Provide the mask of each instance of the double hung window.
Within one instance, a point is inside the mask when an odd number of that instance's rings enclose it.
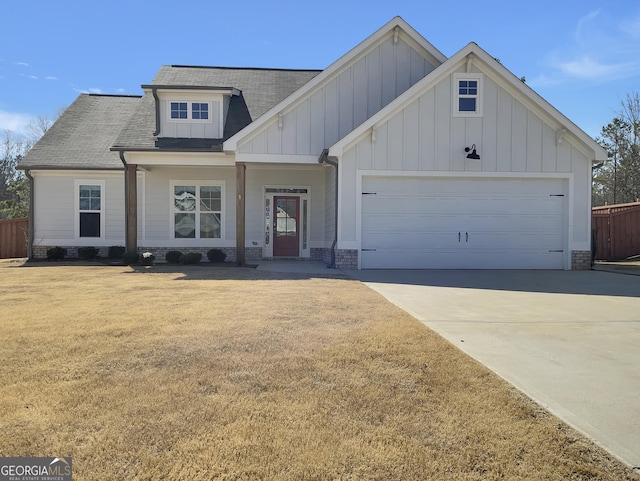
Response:
[[[77,199],[77,236],[81,238],[85,237],[92,238],[101,238],[103,235],[103,198],[104,185],[102,182],[94,183],[86,183],[81,181],[76,183],[77,187],[76,191]]]

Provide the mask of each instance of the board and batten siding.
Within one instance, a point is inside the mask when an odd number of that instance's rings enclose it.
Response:
[[[336,168],[332,166],[330,167],[326,166],[325,169],[325,209],[324,216],[325,234],[324,238],[325,242],[325,247],[330,247],[336,234],[336,224],[335,226],[336,208]]]
[[[41,172],[33,171],[34,183],[34,230],[32,237],[34,245],[85,246],[100,246],[123,245],[125,236],[124,205],[124,179],[122,173],[108,172]],[[78,195],[76,188],[76,180],[104,182],[104,192],[102,192],[103,212],[105,216],[103,238],[78,238],[75,231],[77,213],[75,196]]]
[[[212,138],[217,139],[223,137],[223,121],[222,123],[223,95],[219,94],[215,95],[198,92],[183,93],[181,92],[175,92],[170,96],[167,94],[161,94],[160,103],[160,120],[161,124],[160,137],[179,138]],[[196,102],[209,103],[209,119],[205,121],[191,121],[190,119],[176,120],[170,118],[170,110],[171,102],[187,102],[189,117],[191,114],[191,103]]]
[[[318,155],[365,121],[433,70],[435,66],[400,37],[396,45],[390,36],[385,41],[371,49],[360,59],[339,72],[335,77],[283,113],[280,127],[277,118],[239,145],[239,153],[251,154]]]
[[[568,134],[558,143],[558,128],[537,109],[514,96],[509,90],[485,73],[483,83],[483,117],[455,117],[452,111],[452,74],[418,96],[401,110],[376,126],[375,143],[369,133],[346,149],[340,162],[341,198],[340,240],[349,242],[358,240],[356,221],[358,171],[385,171],[414,172],[418,175],[447,172],[485,175],[489,173],[540,176],[556,174],[572,177],[574,187],[573,242],[588,244],[589,221],[588,217],[590,196],[589,188],[590,160],[579,146],[579,142]],[[475,145],[481,160],[467,159],[463,148]]]

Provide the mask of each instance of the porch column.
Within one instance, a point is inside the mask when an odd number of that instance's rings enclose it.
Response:
[[[126,164],[125,171],[125,210],[126,222],[125,226],[126,232],[126,252],[137,252],[137,164]]]
[[[246,179],[246,164],[242,162],[238,162],[236,165],[236,191],[237,195],[236,204],[236,260],[238,265],[242,265],[245,264],[245,201]]]

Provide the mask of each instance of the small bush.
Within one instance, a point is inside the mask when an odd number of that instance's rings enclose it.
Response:
[[[140,259],[140,255],[136,252],[125,252],[122,256],[122,258],[123,262],[127,265],[131,265],[139,263]]]
[[[141,265],[147,266],[151,266],[154,265],[155,257],[151,252],[145,252],[140,256],[140,261]]]
[[[62,260],[67,254],[67,249],[62,247],[54,247],[47,250],[47,259],[50,260]]]
[[[180,257],[180,261],[183,265],[199,263],[202,258],[202,254],[200,253],[194,252],[190,252],[185,254]]]
[[[126,249],[124,246],[110,246],[108,251],[108,255],[109,259],[121,259],[125,253]]]
[[[180,260],[183,255],[183,253],[179,251],[175,250],[171,250],[173,251],[168,251],[165,256],[165,260],[169,263],[173,263],[175,264],[180,263]]]
[[[79,247],[77,250],[78,254],[78,258],[79,257],[83,259],[93,259],[97,257],[99,252],[99,249],[94,247]]]
[[[207,252],[207,257],[211,263],[220,263],[224,262],[227,255],[222,251],[219,249],[212,249]]]

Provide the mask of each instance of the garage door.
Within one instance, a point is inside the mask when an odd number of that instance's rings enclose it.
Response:
[[[498,269],[560,269],[564,267],[566,235],[565,205],[566,201],[566,185],[563,179],[496,179],[385,177],[363,177],[361,226],[362,234],[361,268]]]

